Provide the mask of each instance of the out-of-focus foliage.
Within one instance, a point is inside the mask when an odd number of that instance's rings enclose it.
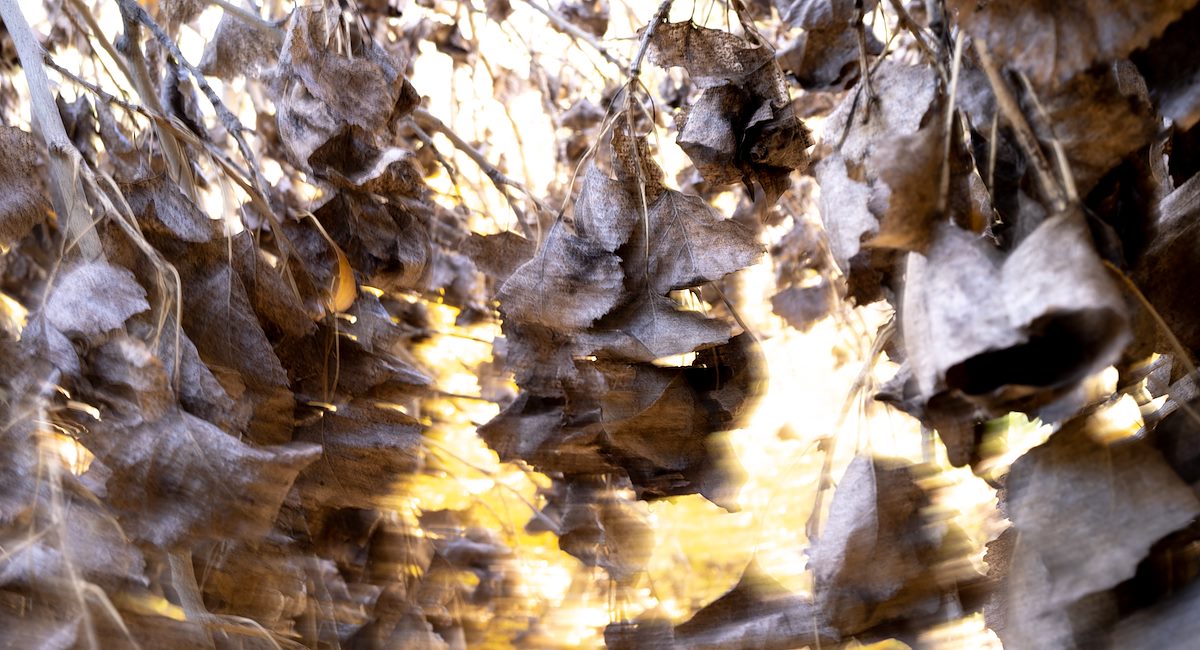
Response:
[[[1200,56],[1189,41],[1200,14],[1193,0],[1118,3],[684,0],[645,6],[599,0],[396,0],[306,4],[110,0],[0,1],[0,594],[0,646],[60,648],[834,647],[839,646],[1161,647],[1196,598],[1200,465],[1197,302],[1191,295],[1200,211]]]

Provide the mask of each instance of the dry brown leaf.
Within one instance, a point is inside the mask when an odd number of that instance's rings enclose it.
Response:
[[[1200,511],[1200,501],[1157,452],[1140,440],[1125,440],[1107,446],[1089,437],[1087,420],[1068,423],[1045,444],[1034,449],[1013,464],[1007,480],[1006,512],[1019,533],[1018,545],[1028,545],[1046,571],[1050,585],[1042,605],[1048,609],[1062,606],[1091,593],[1107,589],[1132,576],[1154,542],[1190,522]]]
[[[1090,233],[1081,215],[1068,213],[1047,219],[1004,260],[998,250],[980,238],[950,225],[939,226],[927,255],[910,254],[901,320],[904,340],[919,392],[927,399],[949,389],[989,410],[1033,410],[1118,359],[1129,337],[1124,298],[1093,250]]]
[[[795,27],[800,27],[806,30],[840,28],[845,28],[857,19],[860,11],[868,15],[876,8],[877,0],[866,0],[861,3],[861,8],[855,6],[859,3],[854,0],[772,0],[784,21]]]
[[[544,447],[553,446],[568,447],[571,436],[581,437],[578,432],[563,431],[564,415],[564,399],[541,397],[526,391],[495,418],[479,428],[479,434],[498,455],[504,461],[523,459],[536,465],[545,464],[539,461],[554,457]],[[580,471],[589,471],[588,462],[579,463]],[[589,443],[598,431],[587,437]],[[592,455],[589,451],[586,458],[590,461]],[[569,450],[562,455],[571,456]]]
[[[681,647],[700,649],[810,647],[825,645],[836,647],[841,638],[838,632],[829,625],[824,614],[811,600],[794,594],[783,587],[752,561],[745,569],[737,584],[722,596],[702,608],[687,621],[674,627],[673,641]]]
[[[153,422],[159,420],[175,407],[175,399],[163,363],[146,343],[123,333],[119,333],[92,351],[87,358],[87,373],[102,390],[97,390],[96,402],[115,404],[122,408],[130,408],[146,421]]]
[[[523,264],[535,255],[535,243],[513,232],[509,231],[485,236],[473,232],[463,244],[464,251],[480,271],[498,285],[502,284]],[[595,240],[595,234],[588,237]]]
[[[769,48],[763,45],[754,45],[726,31],[699,27],[690,22],[660,24],[653,35],[649,52],[650,61],[661,67],[685,67],[693,82],[702,88],[719,86],[731,81],[744,81],[772,62],[773,54]]]
[[[929,498],[915,482],[913,471],[902,463],[859,455],[850,463],[835,490],[827,521],[809,552],[817,604],[833,626],[846,635],[854,634],[879,621],[897,613],[894,602],[907,595],[903,592],[923,588],[917,581],[931,564],[940,541],[927,528],[920,510],[929,504]]]
[[[1158,130],[1160,120],[1151,106],[1144,87],[1126,87],[1121,84],[1120,75],[1129,74],[1137,78],[1134,84],[1142,84],[1140,76],[1126,60],[1102,70],[1078,75],[1054,93],[1039,96],[1049,126],[1039,123],[1038,136],[1045,142],[1057,141],[1065,150],[1075,185],[1080,195],[1085,196],[1103,176],[1126,156],[1148,144]]]
[[[251,303],[243,281],[236,269],[230,267],[227,250],[223,242],[216,241],[205,244],[178,246],[175,251],[160,245],[177,268],[181,277],[183,292],[182,326],[203,360],[228,395],[240,403],[252,404],[254,415],[246,432],[258,444],[275,444],[289,441],[292,426],[294,402],[287,373],[280,362]],[[255,262],[249,261],[249,269],[254,269]],[[252,281],[252,286],[266,285]],[[274,272],[264,267],[263,273]],[[256,250],[251,243],[248,251]]]
[[[499,22],[503,21],[509,17],[513,11],[510,0],[486,0],[486,13],[490,19]]]
[[[51,368],[57,369],[65,377],[74,377],[80,375],[81,367],[77,352],[71,341],[47,319],[43,312],[32,316],[22,334],[22,341],[28,345],[33,357],[48,362]]]
[[[1194,4],[1196,0],[1121,0],[1101,3],[1079,2],[999,0],[983,3],[972,0],[951,0],[946,7],[957,12],[957,20],[970,35],[985,42],[997,56],[1028,75],[1040,86],[1047,87],[1059,84],[1097,63],[1113,61],[1148,43]]]
[[[645,506],[623,498],[613,489],[604,485],[602,480],[581,478],[571,480],[568,484],[559,537],[559,547],[588,566],[598,566],[606,570],[611,578],[621,583],[627,583],[646,569],[654,546],[654,535]]]
[[[127,405],[121,410],[103,409],[100,421],[91,424],[83,442],[112,473],[106,480],[106,502],[114,507],[125,531],[133,537],[163,548],[187,546],[199,539],[253,539],[266,534],[299,471],[322,455],[319,446],[300,444],[266,448],[248,445],[205,421],[178,410],[169,411],[156,421],[145,420]]]
[[[704,455],[704,435],[717,427],[706,421],[708,416],[682,368],[661,368],[646,364],[632,365],[604,363],[597,366],[604,378],[604,387],[600,394],[602,423],[612,445],[630,458],[646,461],[664,469],[681,471]]]
[[[384,132],[392,119],[403,91],[405,80],[391,58],[374,43],[352,47],[359,51],[343,53],[327,46],[342,18],[338,12],[301,8],[292,13],[273,81],[280,136],[288,151],[302,168],[308,168],[310,157],[349,125],[358,127],[371,134]]]
[[[513,273],[497,292],[506,317],[565,331],[579,330],[587,327],[614,307],[621,296],[623,275],[618,257],[593,240],[585,239],[570,232],[567,225],[561,222],[553,226],[541,250]]]
[[[578,236],[597,242],[604,250],[615,252],[628,241],[633,232],[642,222],[642,207],[640,195],[631,189],[627,183],[611,178],[592,163],[587,169],[579,194],[574,204],[573,220]]]
[[[384,290],[408,289],[416,286],[430,261],[431,248],[426,217],[411,208],[367,194],[356,192],[338,192],[313,211],[324,231],[344,253],[353,270],[368,284]],[[304,256],[304,261],[315,280],[327,287],[341,286],[343,275],[333,273],[333,269],[341,267],[337,254],[329,245],[329,241],[308,222],[304,231],[293,237]]]
[[[1086,418],[1070,421],[1046,443],[1034,449],[1013,464],[1006,482],[1006,510],[1017,533],[1004,583],[987,610],[989,626],[997,630],[1006,647],[1023,648],[1060,647],[1076,644],[1091,647],[1116,616],[1116,604],[1107,590],[1128,579],[1156,541],[1192,521],[1200,511],[1200,501],[1154,450],[1140,440],[1123,440],[1107,446],[1092,439]]]
[[[835,90],[858,77],[860,70],[857,32],[847,25],[826,29],[807,29],[794,40],[781,49],[777,55],[778,62],[783,71],[793,74],[806,90]],[[883,44],[868,30],[866,35],[868,55],[876,56],[882,52]]]
[[[121,327],[127,319],[150,308],[146,300],[146,293],[129,270],[100,261],[77,264],[65,270],[55,281],[55,286],[46,302],[45,313],[49,323],[68,336],[91,339]]]
[[[740,180],[742,173],[737,167],[738,151],[741,139],[739,125],[746,93],[732,84],[725,84],[703,91],[700,96],[689,108],[686,122],[680,130],[677,140],[680,146],[692,161],[707,183],[717,186],[734,183]]]
[[[1190,289],[1196,268],[1195,248],[1200,238],[1200,174],[1186,181],[1160,202],[1154,209],[1149,240],[1133,271],[1133,278],[1162,317],[1174,336],[1188,349],[1200,349],[1200,321],[1195,314],[1197,304],[1194,293]],[[1168,341],[1160,334],[1157,349],[1165,352],[1170,351]]]
[[[651,60],[663,67],[683,66],[698,86],[704,89],[699,99],[690,108],[677,140],[707,182],[718,186],[741,180],[753,194],[752,181],[758,181],[765,193],[767,203],[773,203],[790,185],[790,172],[808,165],[807,149],[812,143],[808,130],[795,115],[782,74],[770,49],[761,44],[752,44],[727,32],[694,26],[690,22],[660,25],[651,38]]]
[[[31,590],[50,589],[73,573],[88,582],[115,592],[146,584],[145,561],[141,552],[132,544],[108,509],[76,481],[69,479],[63,482],[62,520],[54,522],[47,511],[39,512],[37,526],[52,533],[35,537],[16,545],[0,567],[0,584],[7,590],[27,589]]]
[[[322,451],[318,461],[308,466],[297,481],[306,502],[325,506],[367,508],[377,505],[378,499],[389,493],[390,486],[387,477],[398,476],[417,467],[421,430],[419,423],[411,417],[385,404],[374,403],[369,400],[356,400],[338,406],[337,411],[322,411],[311,422],[297,428],[295,439],[320,445]]]
[[[564,0],[558,4],[556,11],[573,24],[596,37],[602,37],[607,31],[609,26],[610,14],[609,0]]]
[[[219,551],[206,555],[211,559],[204,568],[205,579],[202,585],[206,605],[215,614],[229,614],[250,618],[258,622],[266,629],[282,633],[293,632],[293,617],[303,614],[308,598],[305,587],[308,578],[304,567],[311,561],[291,544],[283,542],[278,537],[250,542],[235,542],[222,544]]]
[[[139,223],[146,227],[152,223],[170,233],[171,237],[187,242],[204,243],[220,235],[220,223],[211,219],[194,203],[185,196],[180,188],[165,175],[156,175],[122,188],[123,193]]]
[[[1093,593],[1069,604],[1047,607],[1047,598],[1053,585],[1034,548],[1027,548],[1018,543],[1011,559],[1004,581],[985,606],[984,610],[986,623],[1006,647],[1018,650],[1041,650],[1045,648],[1081,648],[1098,647],[1104,644],[1105,629],[1118,617],[1117,601],[1111,592]]]
[[[836,294],[832,283],[823,278],[815,284],[808,286],[793,286],[776,293],[771,299],[772,311],[784,319],[792,327],[801,331],[806,331],[817,321],[825,317],[833,306]]]
[[[613,356],[630,361],[650,362],[662,358],[708,348],[727,341],[730,335],[730,325],[723,320],[707,317],[699,312],[681,309],[675,301],[665,296],[643,294],[626,306],[616,309],[596,323],[591,335],[580,342],[580,347],[599,356]]]
[[[17,522],[29,521],[29,513],[36,501],[38,450],[38,427],[30,418],[14,420],[13,425],[0,430],[0,451],[7,460],[0,468],[0,525],[7,527]]]
[[[1151,650],[1173,646],[1184,639],[1195,639],[1200,633],[1200,619],[1195,614],[1200,604],[1200,584],[1193,583],[1161,604],[1149,609],[1140,611],[1120,621],[1112,631],[1110,647],[1134,650]]]
[[[207,40],[198,68],[203,75],[217,77],[225,81],[231,81],[238,77],[251,79],[259,77],[262,72],[273,67],[277,61],[282,44],[281,34],[273,29],[264,29],[228,12],[224,11],[212,37]]]
[[[883,185],[876,188],[876,192],[884,195],[887,207],[879,217],[878,230],[869,242],[870,246],[908,250],[923,251],[928,247],[935,219],[947,217],[939,210],[941,174],[946,163],[944,149],[947,135],[941,115],[936,115],[927,125],[911,135],[901,136],[873,151],[868,163]]]
[[[692,287],[719,280],[728,274],[756,263],[763,253],[763,248],[749,229],[730,219],[724,219],[700,197],[666,189],[648,208],[650,252],[646,252],[643,234],[635,231],[632,242],[622,254],[626,270],[637,285],[644,283],[656,294],[663,295],[670,291]]]
[[[844,273],[854,276],[856,269],[852,259],[858,255],[867,236],[880,234],[879,215],[887,213],[888,193],[899,190],[923,193],[912,202],[923,204],[924,218],[910,224],[901,202],[893,216],[898,223],[892,230],[909,231],[896,242],[910,244],[922,240],[928,227],[930,198],[936,204],[936,182],[932,176],[914,185],[910,183],[911,147],[920,144],[919,169],[927,174],[931,165],[939,169],[942,161],[941,129],[931,124],[924,135],[918,135],[922,125],[941,121],[943,117],[930,109],[936,106],[940,92],[936,76],[927,68],[906,65],[888,60],[883,62],[872,76],[872,87],[878,98],[869,113],[855,101],[856,91],[849,92],[828,120],[824,146],[834,150],[815,166],[814,174],[821,187],[821,214],[830,238],[831,252]],[[882,176],[886,174],[898,185],[893,189]]]
[[[180,406],[186,411],[208,421],[226,431],[245,431],[253,413],[253,403],[243,398],[246,386],[235,373],[218,369],[216,373],[202,361],[194,343],[185,333],[177,331],[174,323],[169,322],[159,338],[159,348],[156,353],[162,361],[166,375],[173,380],[178,372],[178,398]],[[138,335],[148,338],[153,335],[153,330],[148,327]],[[180,337],[176,348],[176,334]]]
[[[1200,29],[1200,8],[1193,7],[1142,50],[1132,53],[1131,58],[1145,78],[1150,95],[1162,116],[1171,119],[1179,130],[1189,130],[1200,121],[1200,58],[1194,45],[1194,36]]]

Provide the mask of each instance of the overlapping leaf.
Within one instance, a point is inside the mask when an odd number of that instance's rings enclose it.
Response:
[[[1008,0],[979,3],[972,0],[953,0],[947,7],[957,12],[958,22],[974,37],[986,42],[991,50],[1043,86],[1059,84],[1097,63],[1115,60],[1146,44],[1194,4],[1196,0],[1162,0],[1151,2],[1132,0],[1099,4],[1044,1],[1030,3]]]

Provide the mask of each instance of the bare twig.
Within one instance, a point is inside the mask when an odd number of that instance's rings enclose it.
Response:
[[[982,41],[975,40],[974,45],[980,64],[987,76],[995,94],[998,107],[1013,129],[1018,144],[1031,162],[1040,188],[1045,198],[1050,202],[1053,212],[1061,212],[1067,207],[1067,196],[1057,181],[1049,163],[1041,150],[1037,139],[1001,73]]]
[[[245,138],[244,129],[239,119],[226,107],[212,87],[198,69],[185,58],[175,42],[135,0],[116,0],[125,20],[134,20],[146,26],[154,37],[173,59],[185,69],[205,95],[225,129],[236,142],[244,160],[254,191],[248,191],[257,210],[269,223],[278,242],[285,261],[294,256],[294,249],[281,223],[267,200],[269,193],[268,185],[257,162],[255,155]],[[285,273],[298,297],[300,293],[291,274],[289,265],[284,264]]]
[[[209,3],[217,6],[230,15],[255,28],[266,32],[278,34],[283,31],[279,25],[263,18],[257,14],[238,6],[227,0],[208,0]]]
[[[942,156],[942,165],[939,183],[939,197],[937,211],[939,215],[944,215],[948,204],[951,172],[950,156],[953,137],[954,118],[957,113],[955,106],[964,40],[964,35],[960,32],[956,38],[953,57],[951,64],[948,97],[943,132],[944,136]]]
[[[944,82],[946,81],[946,73],[937,54],[926,39],[919,24],[912,18],[901,0],[889,0],[897,15],[897,20],[899,27],[906,30],[912,35],[917,46],[927,58]]]
[[[871,83],[871,67],[868,60],[865,22],[865,10],[860,1],[854,27],[856,36],[860,67],[860,73],[862,77],[862,87],[865,91],[867,100],[865,106],[866,115],[865,119],[869,119],[871,108],[876,96]]]
[[[493,485],[507,489],[512,493],[525,505],[530,509],[534,518],[539,520],[558,536],[562,534],[559,524],[551,519],[532,503],[517,489],[497,479],[497,473],[475,464],[458,455],[436,440],[427,437],[422,440],[426,445],[465,466],[493,479]]]
[[[1017,75],[1027,95],[1032,101],[1046,131],[1050,134],[1051,144],[1059,170],[1060,177],[1065,189],[1067,200],[1073,202],[1078,201],[1078,194],[1074,178],[1062,142],[1055,136],[1053,126],[1050,118],[1028,78],[1024,73],[1017,71]]]
[[[229,172],[238,176],[236,183],[252,195],[255,191],[249,179],[249,173],[230,159],[225,153],[210,142],[202,140],[175,118],[166,116],[150,108],[119,98],[61,66],[47,54],[44,60],[46,65],[53,69],[65,78],[93,93],[101,100],[119,107],[128,112],[143,116],[172,136],[177,137],[192,146],[204,150],[220,162],[221,166]]]
[[[584,31],[556,12],[539,4],[533,0],[525,0],[526,4],[543,15],[557,27],[571,36],[590,45],[595,50],[606,60],[624,70],[629,69],[629,64],[609,52],[607,48],[588,33]]]
[[[55,211],[66,223],[66,229],[79,244],[83,256],[89,260],[103,259],[104,253],[98,236],[92,228],[92,222],[77,168],[82,158],[66,134],[42,61],[44,51],[37,41],[16,0],[0,0],[0,14],[14,43],[30,90],[32,118],[47,150],[50,170],[50,190]]]
[[[632,63],[630,64],[628,74],[631,80],[636,80],[640,74],[642,62],[645,56],[654,33],[659,25],[666,20],[674,0],[663,0],[641,37],[637,51]]]
[[[244,138],[244,128],[238,118],[228,109],[200,71],[185,58],[175,42],[135,0],[117,0],[123,16],[128,20],[135,20],[148,28],[158,42],[176,62],[185,69],[209,101],[226,131],[233,137],[236,142],[260,192],[266,196],[266,184],[259,171],[255,155]]]
[[[93,37],[100,43],[101,47],[109,56],[125,77],[133,83],[133,73],[127,68],[123,59],[100,27],[90,9],[80,0],[67,0],[88,27]]]
[[[154,87],[140,43],[140,25],[133,17],[122,11],[123,33],[119,38],[115,47],[123,56],[117,60],[124,60],[125,64],[122,68],[140,99],[157,113],[165,113]],[[195,182],[191,175],[191,169],[177,140],[157,123],[153,123],[153,128],[157,137],[171,177],[191,200],[197,201]],[[79,11],[87,11],[85,7],[77,0]],[[98,26],[94,28],[95,33],[101,33]]]
[[[1198,370],[1192,359],[1189,351],[1184,346],[1161,315],[1132,279],[1112,262],[1101,259],[1104,265],[1138,301],[1144,310],[1150,315],[1171,349],[1187,372],[1187,376],[1195,381],[1198,377]],[[1189,400],[1172,395],[1180,409],[1184,410],[1195,423],[1200,424],[1200,414],[1190,405]],[[1172,389],[1180,383],[1176,382]]]
[[[437,150],[432,138],[427,132],[414,122],[409,122],[414,134],[433,154],[438,163],[444,168],[456,192],[458,192],[459,181],[457,173],[453,165]],[[461,201],[461,193],[459,193],[459,198]]]
[[[507,176],[486,159],[479,151],[438,118],[424,109],[418,108],[412,114],[412,121],[422,123],[430,129],[442,133],[460,151],[466,155],[479,167],[507,200],[514,211],[527,237],[533,238],[534,234],[532,227],[512,199],[506,189],[511,187],[528,198],[538,210],[546,210],[545,206],[521,183]]]

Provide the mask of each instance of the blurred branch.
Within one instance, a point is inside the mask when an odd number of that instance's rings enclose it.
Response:
[[[551,23],[569,35],[588,44],[600,54],[603,58],[617,66],[623,71],[629,69],[629,64],[609,52],[607,48],[589,33],[584,31],[560,14],[537,3],[532,0],[525,0],[526,4],[548,18]]]
[[[1050,203],[1054,213],[1062,212],[1066,208],[1067,200],[1065,193],[1058,183],[1048,161],[1041,150],[1037,139],[1000,71],[982,41],[976,40],[974,45],[980,64],[987,76],[996,98],[999,110],[1012,127],[1018,143],[1032,164],[1040,188],[1044,196]]]
[[[55,212],[66,224],[66,230],[78,244],[85,260],[101,259],[105,256],[98,236],[92,228],[92,221],[76,166],[81,164],[81,156],[67,135],[42,62],[43,51],[16,0],[0,0],[0,15],[14,43],[30,91],[32,120],[47,150],[50,173],[50,190]]]
[[[247,24],[260,30],[273,33],[280,33],[282,30],[279,25],[263,18],[259,15],[225,0],[207,0],[211,4],[219,7],[225,12]]]

